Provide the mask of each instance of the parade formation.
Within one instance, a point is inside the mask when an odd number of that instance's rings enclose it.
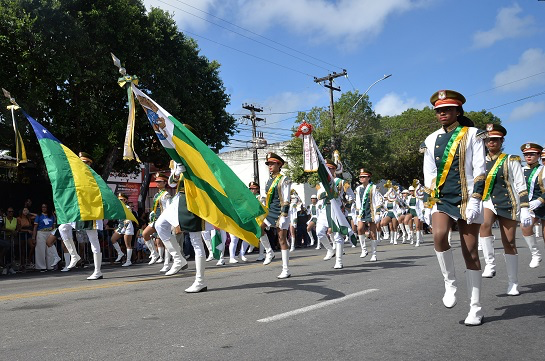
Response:
[[[446,308],[453,308],[458,300],[453,250],[449,238],[453,229],[459,231],[468,289],[469,311],[464,322],[468,327],[482,324],[486,308],[481,303],[482,279],[496,276],[493,225],[499,225],[507,270],[506,295],[519,296],[518,268],[519,262],[515,233],[519,222],[530,253],[529,268],[539,267],[541,260],[535,229],[545,218],[545,176],[539,160],[545,158],[543,147],[533,142],[524,143],[520,148],[527,165],[522,166],[521,156],[501,153],[508,131],[500,124],[488,124],[485,129],[479,129],[464,114],[465,97],[455,90],[439,90],[429,98],[440,128],[425,138],[419,151],[423,154],[423,179],[404,185],[387,180],[380,183],[385,191],[381,192],[365,162],[356,170],[354,179],[344,179],[338,152],[329,158],[323,156],[312,135],[312,125],[305,122],[300,125],[295,136],[303,139],[304,171],[317,173],[320,180],[307,206],[292,188],[292,181],[281,171],[287,162],[278,154],[269,151],[264,160],[269,172],[263,202],[258,182],[250,182],[247,186],[202,142],[192,127],[179,122],[124,76],[131,103],[134,94],[142,106],[160,143],[170,156],[170,168],[153,175],[157,190],[145,225],[138,225],[124,193],[113,194],[92,171],[93,158],[87,153],[81,151],[77,157],[36,121],[24,113],[33,127],[40,142],[53,188],[54,212],[45,205],[34,221],[35,259],[36,268],[45,270],[62,262],[54,243],[58,237],[63,241],[65,272],[72,270],[81,258],[74,243],[73,231],[85,232],[92,249],[94,272],[86,279],[96,281],[104,278],[101,268],[103,258],[97,232],[104,229],[103,220],[117,219],[117,227],[109,240],[116,253],[115,262],[126,268],[133,264],[137,234],[150,252],[148,265],[163,264],[158,272],[170,276],[189,268],[180,240],[187,237],[194,253],[195,281],[184,292],[191,293],[208,291],[205,275],[206,262],[217,259],[217,266],[223,266],[227,239],[230,264],[248,261],[247,254],[255,247],[261,251],[257,260],[271,266],[276,257],[272,244],[278,244],[281,255],[281,271],[277,278],[281,280],[292,276],[289,266],[290,254],[295,251],[297,229],[303,225],[301,239],[308,239],[307,246],[325,249],[324,261],[335,260],[332,268],[342,273],[344,245],[361,246],[361,262],[377,262],[377,248],[381,241],[392,245],[405,244],[419,247],[423,241],[425,224],[433,234],[433,243],[445,289],[442,301]],[[63,193],[67,186],[78,195],[70,198]],[[306,214],[305,225],[297,224],[301,213]],[[478,249],[483,249],[484,267],[480,263]],[[175,190],[172,197],[168,187]],[[131,153],[131,146],[124,151]]]

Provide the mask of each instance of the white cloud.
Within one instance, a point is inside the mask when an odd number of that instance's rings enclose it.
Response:
[[[545,101],[541,102],[528,102],[514,109],[508,117],[509,121],[517,121],[527,119],[539,113],[545,113]]]
[[[170,13],[174,13],[174,19],[180,29],[187,30],[204,30],[211,24],[204,20],[210,17],[202,11],[209,13],[215,12],[215,14],[220,13],[224,3],[217,0],[183,0],[183,3],[175,1],[165,2],[167,1],[151,0],[144,0],[145,7],[149,10],[153,7],[160,8]]]
[[[533,76],[532,75],[545,72],[545,54],[542,49],[533,48],[525,51],[521,56],[518,64],[511,65],[505,70],[495,75],[494,80],[494,85],[503,91],[511,91],[520,90],[535,85],[545,84],[545,74]]]
[[[512,38],[516,38],[527,35],[533,32],[534,18],[530,16],[523,17],[519,14],[523,11],[518,4],[514,4],[513,6],[500,9],[497,16],[495,25],[492,29],[485,31],[479,31],[473,35],[473,46],[477,48],[482,48],[491,46],[495,43],[502,40]]]
[[[398,115],[410,108],[421,109],[429,105],[426,103],[420,103],[414,98],[408,98],[404,99],[399,95],[395,93],[388,93],[381,99],[377,102],[374,108],[376,113],[385,116],[391,116]]]
[[[303,111],[308,110],[315,106],[322,103],[325,99],[323,92],[316,93],[308,92],[295,93],[293,92],[283,92],[269,97],[260,104],[264,109],[263,113],[287,113],[285,114],[275,114],[267,115],[267,126],[282,123],[279,127],[285,128],[294,124],[296,113],[288,113],[303,110]]]
[[[341,0],[333,2],[326,0],[247,0],[241,2],[239,21],[245,26],[263,31],[279,23],[293,33],[308,35],[314,42],[322,42],[334,39],[341,40],[344,45],[360,43],[364,38],[374,36],[380,32],[388,18],[394,14],[405,12],[429,2],[429,0]]]

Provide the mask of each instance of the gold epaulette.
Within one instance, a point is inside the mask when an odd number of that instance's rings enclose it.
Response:
[[[510,160],[515,161],[521,162],[521,157],[518,155],[511,155],[510,158]]]

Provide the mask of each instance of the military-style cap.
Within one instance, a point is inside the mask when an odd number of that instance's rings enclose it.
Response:
[[[461,93],[451,90],[439,90],[432,95],[430,99],[430,103],[434,106],[434,109],[450,106],[462,106],[466,101],[465,97]]]
[[[545,148],[544,148],[541,154],[541,159],[545,159]]]
[[[415,190],[414,186],[411,185],[408,189],[410,191],[414,191]]]
[[[388,200],[393,201],[397,198],[395,189],[393,187],[389,189],[386,195]]]
[[[93,163],[93,159],[92,158],[88,153],[84,152],[79,152],[78,156],[82,161],[86,161],[90,163]]]
[[[250,188],[258,189],[260,188],[259,184],[254,181],[251,181],[250,183],[249,181],[248,188],[252,189]]]
[[[285,161],[278,155],[272,152],[269,152],[266,157],[266,161],[265,164],[268,165],[270,164],[268,163],[278,163],[282,166],[284,165]]]
[[[486,129],[488,133],[488,137],[491,138],[502,138],[507,134],[507,130],[502,126],[498,124],[487,124]]]
[[[155,179],[156,181],[161,180],[165,180],[163,181],[167,182],[169,177],[166,174],[159,172],[158,171],[155,175]]]
[[[117,198],[119,199],[123,199],[128,200],[128,196],[125,194],[120,192],[120,193],[117,194]]]
[[[534,152],[536,153],[540,153],[543,151],[543,147],[537,143],[530,142],[523,144],[520,148],[522,152],[523,153],[530,153]]]
[[[312,194],[310,198],[313,199],[317,199],[317,195],[313,194],[313,196]]]
[[[409,192],[409,190],[407,189],[405,189],[400,193],[404,194],[408,194]]]
[[[364,176],[371,177],[372,175],[372,173],[368,171],[367,171],[363,168],[362,167],[359,171],[359,177],[366,177]]]
[[[337,164],[331,159],[330,158],[326,158],[325,161],[327,167],[335,168],[335,169],[337,168]]]

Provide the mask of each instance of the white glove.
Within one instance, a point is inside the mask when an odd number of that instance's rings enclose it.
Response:
[[[380,223],[381,219],[380,215],[376,215],[374,219],[374,223],[378,223],[376,224]]]
[[[154,211],[151,211],[149,214],[149,218],[150,222],[152,222],[156,220],[156,215]]]
[[[529,202],[529,210],[534,210],[542,205],[541,201],[538,199],[534,200]]]
[[[475,219],[480,215],[482,206],[482,201],[479,199],[472,197],[471,197],[468,202],[465,213],[466,217],[466,220],[467,224],[472,224]]]
[[[179,176],[181,174],[186,171],[186,170],[185,166],[181,163],[177,163],[174,172],[175,176]]]
[[[429,211],[424,212],[423,219],[424,217],[424,222],[430,226],[431,226],[432,222],[431,221],[431,210]]]
[[[529,208],[525,207],[523,208],[521,208],[520,217],[521,224],[523,227],[527,227],[531,226],[532,222],[532,217],[531,217]]]
[[[281,225],[285,224],[286,222],[286,217],[284,216],[280,216],[280,218],[278,224]]]

